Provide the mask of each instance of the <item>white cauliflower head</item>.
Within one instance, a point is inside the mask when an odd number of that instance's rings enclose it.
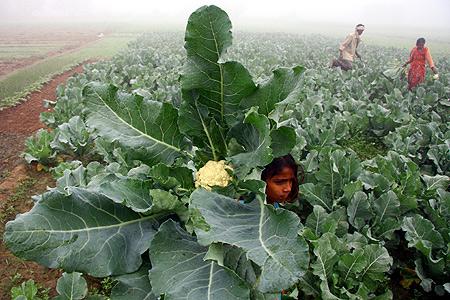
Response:
[[[232,179],[230,175],[226,170],[232,170],[232,168],[226,165],[224,160],[219,161],[208,161],[203,167],[199,169],[196,175],[195,187],[202,187],[210,191],[213,186],[219,186],[223,187],[227,186]]]

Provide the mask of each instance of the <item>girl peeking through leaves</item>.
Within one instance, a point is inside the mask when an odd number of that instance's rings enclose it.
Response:
[[[285,204],[294,202],[297,198],[299,193],[299,175],[302,182],[303,178],[303,170],[295,161],[291,154],[287,154],[287,155],[275,158],[272,162],[265,167],[261,175],[261,179],[266,182],[266,188],[265,192],[268,205],[271,204],[276,208],[280,206],[285,206]],[[279,295],[279,299],[293,299],[286,296],[290,292],[282,290]]]
[[[303,179],[303,169],[297,165],[291,154],[287,154],[287,155],[275,158],[272,162],[265,167],[261,175],[261,179],[266,182],[266,191],[265,189],[267,203],[275,206],[276,207],[283,206],[287,203],[293,202],[297,199],[299,191],[299,182],[298,175]]]

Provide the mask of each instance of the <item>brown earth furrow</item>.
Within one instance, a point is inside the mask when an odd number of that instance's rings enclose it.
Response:
[[[26,138],[39,129],[44,127],[45,125],[41,123],[39,117],[40,113],[49,110],[43,106],[43,100],[47,100],[56,101],[56,90],[57,86],[64,83],[67,79],[75,74],[83,72],[83,65],[80,65],[68,71],[56,76],[50,81],[43,86],[40,90],[33,92],[28,96],[26,101],[14,107],[8,108],[0,111],[0,175],[7,170],[11,170],[21,162],[20,154],[24,149],[24,142]]]

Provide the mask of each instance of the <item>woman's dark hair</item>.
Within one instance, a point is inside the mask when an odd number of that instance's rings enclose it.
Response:
[[[360,26],[364,26],[364,24],[357,24],[356,27]]]
[[[303,168],[301,166],[297,165],[294,159],[291,154],[288,154],[283,156],[273,159],[271,163],[265,166],[264,170],[262,172],[261,176],[261,180],[266,181],[272,177],[279,173],[286,167],[288,167],[292,169],[295,175],[295,177],[291,191],[289,195],[289,201],[295,200],[298,196],[299,188],[299,176],[302,183],[304,176]]]
[[[425,42],[425,38],[418,38],[416,42],[416,45],[420,43],[421,43],[425,44],[426,40]]]

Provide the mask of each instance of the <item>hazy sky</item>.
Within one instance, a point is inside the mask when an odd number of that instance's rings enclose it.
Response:
[[[184,25],[190,13],[200,6],[207,4],[215,4],[226,10],[235,26],[266,27],[275,26],[280,27],[301,22],[321,22],[354,24],[361,23],[368,25],[397,25],[403,27],[438,27],[450,29],[450,0],[310,0],[306,1],[302,0],[225,0],[219,1],[175,0],[32,0],[0,0],[0,21],[33,20],[46,21],[113,21],[126,22],[135,20],[172,25]]]

